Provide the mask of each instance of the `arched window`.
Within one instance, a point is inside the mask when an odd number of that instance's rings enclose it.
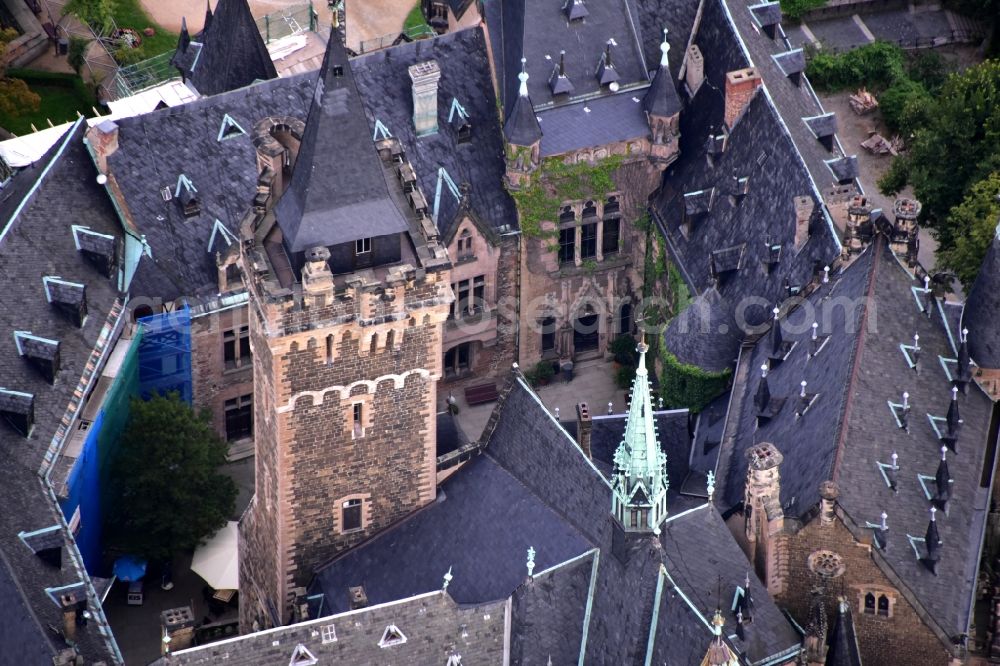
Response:
[[[863,612],[866,614],[875,614],[876,604],[876,596],[870,592],[865,595],[864,600],[864,608]]]
[[[560,223],[570,223],[575,221],[575,212],[571,206],[565,206],[560,213],[559,219]]]
[[[596,205],[594,201],[587,201],[583,209],[583,217],[597,217],[597,209]]]
[[[890,613],[890,605],[889,598],[885,595],[879,595],[877,602],[877,615],[888,617]]]

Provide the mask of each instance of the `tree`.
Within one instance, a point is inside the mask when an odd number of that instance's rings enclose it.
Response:
[[[992,241],[1000,214],[1000,202],[996,199],[1000,191],[1000,172],[995,172],[974,185],[961,204],[952,209],[948,217],[948,223],[955,241],[951,247],[939,251],[938,258],[942,265],[955,273],[967,290],[971,287],[984,259],[987,249]]]
[[[6,51],[9,44],[20,35],[14,30],[10,28],[0,30],[0,114],[8,118],[19,117],[22,113],[37,111],[41,101],[39,96],[30,90],[27,84],[23,80],[7,77],[7,68]]]
[[[908,154],[896,159],[905,161],[905,168],[896,172],[906,174],[916,196],[923,204],[923,213],[927,224],[934,229],[942,251],[948,251],[955,247],[961,231],[952,228],[949,212],[961,203],[973,184],[985,179],[989,174],[1000,170],[1000,61],[987,61],[948,78],[939,93],[927,99],[928,108],[922,116],[924,125],[916,130],[911,140]]]
[[[146,400],[133,399],[129,420],[120,442],[120,448],[113,462],[107,530],[110,542],[126,551],[154,560],[167,561],[176,550],[191,549],[226,524],[234,509],[237,490],[233,480],[219,472],[219,468],[226,460],[227,445],[214,432],[207,413],[198,415],[175,393]]]

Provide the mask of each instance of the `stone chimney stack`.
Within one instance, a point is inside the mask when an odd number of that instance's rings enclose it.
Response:
[[[119,146],[118,141],[119,126],[113,120],[106,120],[87,130],[86,135],[100,173],[107,173],[107,157],[116,152]]]
[[[592,458],[591,447],[591,441],[592,423],[591,416],[587,403],[583,402],[577,404],[576,408],[577,414],[577,440],[580,447],[588,458]]]
[[[686,56],[685,81],[690,94],[694,95],[700,87],[704,79],[704,61],[703,56],[699,48],[696,44],[691,44],[687,50]]]
[[[67,642],[71,644],[77,642],[77,628],[81,623],[78,614],[86,609],[86,604],[85,597],[82,604],[80,604],[75,593],[61,594],[60,602],[63,618],[63,633]]]
[[[191,647],[194,641],[195,627],[195,619],[191,605],[161,611],[161,627],[163,639],[161,643],[161,653],[164,655]]]
[[[833,480],[825,480],[820,483],[819,489],[820,499],[820,512],[821,524],[827,525],[833,523],[835,516],[835,509],[839,493],[839,487]]]
[[[810,234],[809,225],[816,207],[816,203],[811,196],[794,196],[795,226],[794,245],[797,252],[807,242]]]
[[[424,136],[437,133],[438,129],[438,84],[441,74],[437,61],[431,60],[411,65],[408,70],[412,83],[412,91],[414,110],[414,124],[417,136]]]
[[[731,71],[726,74],[725,91],[725,111],[724,122],[731,131],[737,119],[746,107],[756,90],[762,83],[761,77],[753,67]]]

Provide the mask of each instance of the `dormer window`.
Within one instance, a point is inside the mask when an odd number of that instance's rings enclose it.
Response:
[[[583,0],[565,0],[563,7],[564,14],[569,21],[572,22],[584,19],[590,14]]]
[[[175,189],[174,196],[180,203],[183,215],[187,218],[195,216],[200,213],[200,202],[197,196],[197,190],[187,176],[181,174],[178,179],[177,185]]]
[[[217,139],[219,142],[248,134],[230,115],[225,114],[221,124]]]
[[[407,641],[406,636],[402,633],[396,625],[393,624],[386,627],[379,642],[379,647],[385,648],[403,644]]]
[[[34,335],[26,331],[15,331],[14,335],[15,343],[19,354],[34,366],[50,384],[53,384],[59,369],[60,359],[60,341]]]
[[[603,52],[596,69],[595,74],[598,81],[601,86],[608,86],[613,91],[617,90],[619,75],[615,67],[612,57],[612,46],[616,45],[613,39],[609,39]]]
[[[465,108],[460,103],[457,98],[453,98],[451,108],[449,114],[449,123],[455,127],[457,139],[459,144],[468,143],[471,139],[472,126],[469,120],[469,115]]]
[[[368,238],[357,239],[355,242],[355,254],[358,255],[367,254],[371,253],[372,249],[372,240],[370,237]]]
[[[34,424],[34,395],[29,393],[0,388],[0,414],[14,430],[24,437],[29,437]]]
[[[85,226],[73,225],[71,228],[73,233],[76,249],[104,276],[108,278],[113,276],[116,265],[116,258],[117,240],[113,235],[98,233]]]
[[[70,319],[78,328],[82,328],[87,316],[86,288],[84,284],[72,282],[56,276],[45,276],[42,280],[47,300]]]

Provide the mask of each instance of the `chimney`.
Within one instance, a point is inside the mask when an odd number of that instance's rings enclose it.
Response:
[[[815,201],[809,196],[798,196],[793,198],[795,214],[795,226],[794,245],[797,252],[805,244],[808,239],[810,234],[809,227],[816,205]],[[728,108],[728,98],[727,100],[727,110]]]
[[[412,91],[414,110],[414,124],[417,136],[424,136],[437,133],[438,129],[438,84],[441,74],[437,61],[431,60],[411,65],[408,70],[412,83]]]
[[[119,127],[114,121],[106,120],[89,129],[86,133],[88,141],[100,174],[107,173],[107,157],[118,150],[118,135]]]
[[[577,414],[577,438],[579,446],[588,458],[592,458],[591,445],[592,421],[587,403],[583,402],[577,404],[576,408]]]
[[[704,79],[704,61],[703,56],[699,48],[696,44],[691,44],[687,50],[686,57],[685,80],[689,93],[693,96],[700,87]]]
[[[63,633],[65,638],[68,643],[72,644],[77,642],[77,628],[81,623],[82,617],[78,617],[78,614],[81,610],[78,601],[76,593],[70,592],[60,596],[60,602],[63,618]],[[86,601],[84,597],[82,610],[86,610]]]
[[[839,487],[833,480],[825,480],[820,483],[819,492],[821,498],[820,507],[821,524],[830,524],[834,521],[835,513],[835,508],[839,494]]]
[[[365,590],[363,586],[353,586],[348,588],[350,610],[355,610],[368,607],[368,599]]]
[[[726,73],[725,92],[725,123],[728,128],[732,129],[737,119],[746,107],[756,90],[762,83],[761,78],[754,68],[747,68]]]
[[[195,627],[195,620],[192,606],[186,606],[161,611],[161,627],[162,631],[161,652],[164,655],[191,647],[194,641]]]

